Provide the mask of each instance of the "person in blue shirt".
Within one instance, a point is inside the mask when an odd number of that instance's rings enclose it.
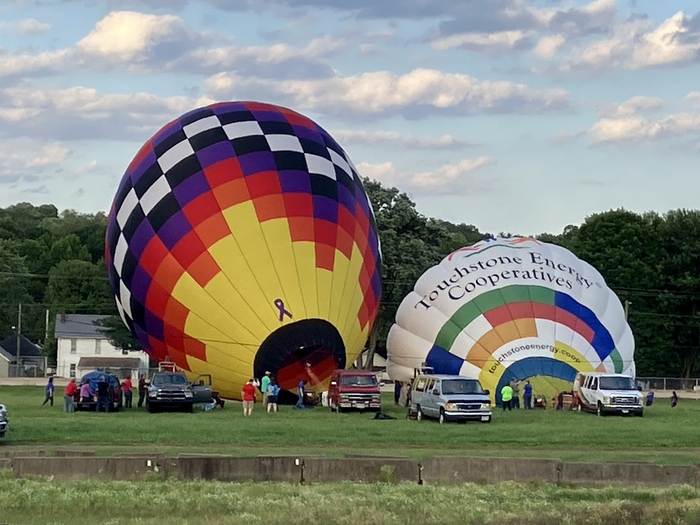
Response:
[[[42,406],[46,404],[48,402],[50,402],[50,406],[53,406],[53,402],[54,392],[55,387],[53,381],[53,377],[50,377],[47,384],[45,388],[45,399],[42,405]]]
[[[523,396],[524,408],[528,410],[532,408],[532,387],[529,381],[527,381],[523,389]]]
[[[646,397],[646,406],[652,406],[653,401],[654,399],[654,395],[655,395],[653,391],[649,391]]]
[[[298,400],[294,408],[297,409],[301,409],[305,408],[304,402],[305,392],[305,386],[308,380],[304,379],[298,383],[297,394]]]
[[[267,412],[278,412],[278,397],[280,389],[276,382],[274,377],[269,381],[269,385],[267,387]]]

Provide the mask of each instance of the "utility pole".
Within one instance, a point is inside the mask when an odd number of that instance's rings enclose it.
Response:
[[[625,318],[626,322],[628,320],[629,312],[629,307],[632,303],[628,300],[625,300],[624,307]]]
[[[16,368],[15,377],[19,377],[20,356],[21,342],[21,330],[22,308],[22,304],[20,301],[18,309],[18,320],[16,336]]]

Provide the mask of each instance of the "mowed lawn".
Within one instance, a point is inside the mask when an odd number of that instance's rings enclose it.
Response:
[[[384,397],[384,412],[397,418],[392,420],[374,420],[373,413],[350,413],[336,414],[323,407],[299,411],[284,405],[277,414],[267,414],[256,404],[252,417],[244,418],[239,403],[227,402],[225,409],[212,412],[196,410],[194,414],[168,413],[148,414],[145,409],[133,409],[111,414],[80,413],[66,414],[62,412],[62,395],[57,395],[54,406],[42,406],[43,391],[41,387],[4,387],[0,388],[0,402],[8,407],[11,428],[0,442],[0,451],[19,447],[44,448],[49,455],[57,448],[82,448],[104,454],[129,451],[166,453],[191,452],[239,455],[320,454],[337,456],[345,454],[374,454],[419,457],[434,455],[460,455],[516,457],[547,457],[570,461],[645,461],[668,464],[696,464],[700,455],[700,401],[682,399],[676,408],[671,409],[667,400],[662,399],[646,410],[644,417],[601,417],[581,412],[542,410],[504,412],[495,409],[492,423],[440,424],[433,421],[414,421],[406,419],[406,410],[393,405],[390,394]]]
[[[0,474],[0,522],[27,525],[98,523],[117,525],[160,525],[164,524],[249,525],[504,525],[697,525],[700,521],[700,500],[696,488],[688,486],[659,489],[643,487],[570,487],[551,484],[524,484],[509,482],[493,485],[430,485],[378,483],[370,484],[336,483],[306,485],[278,483],[224,483],[207,481],[183,482],[173,480],[109,481],[80,480],[60,482],[54,480],[16,479]]]

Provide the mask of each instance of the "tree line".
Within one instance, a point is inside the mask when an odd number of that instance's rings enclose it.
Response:
[[[639,214],[623,209],[590,215],[580,226],[567,226],[561,234],[544,233],[536,236],[539,240],[563,246],[598,269],[608,284],[628,306],[630,324],[635,337],[637,372],[640,376],[696,377],[700,372],[700,210],[675,210],[662,215],[654,212]],[[56,344],[53,338],[55,316],[60,312],[109,315],[104,327],[110,337],[122,348],[138,348],[120,321],[108,283],[104,260],[104,239],[107,219],[105,213],[83,214],[70,210],[59,212],[55,206],[21,203],[0,209],[0,339],[12,334],[18,320],[18,304],[22,302],[22,334],[41,345],[49,359],[55,358]],[[420,214],[408,195],[395,188],[384,187],[379,182],[366,180],[366,189],[374,209],[383,255],[383,292],[379,315],[368,345],[383,354],[385,341],[399,305],[421,274],[457,248],[473,244],[492,235],[468,224],[455,224]],[[500,231],[499,236],[518,236]]]

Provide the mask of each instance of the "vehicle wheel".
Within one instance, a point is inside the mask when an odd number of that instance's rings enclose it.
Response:
[[[424,415],[420,406],[421,405],[418,405],[416,411],[416,418],[418,421],[422,421],[424,419]]]
[[[598,403],[596,412],[597,416],[602,417],[604,416],[603,408],[601,404],[599,403]]]
[[[643,417],[644,413],[643,411],[638,411],[636,415],[639,417]]]
[[[151,413],[156,413],[157,411],[157,406],[147,401],[146,406],[148,412]]]
[[[193,413],[194,407],[193,403],[185,403],[182,408],[184,413]]]
[[[444,409],[440,407],[439,418],[438,420],[440,424],[444,424],[446,420],[445,419]]]

